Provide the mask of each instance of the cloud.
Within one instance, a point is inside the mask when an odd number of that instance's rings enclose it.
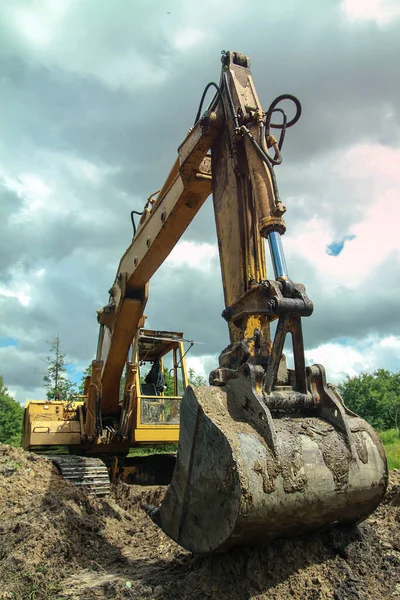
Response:
[[[20,352],[17,346],[7,346],[5,347],[0,347],[0,363],[3,369],[7,374],[7,380],[6,384],[11,391],[24,389],[35,390],[41,389],[42,381],[42,374],[45,370],[44,365],[33,351],[29,352]]]
[[[212,355],[190,356],[190,354],[187,358],[187,366],[188,370],[193,369],[194,373],[198,376],[202,377],[208,385],[208,381],[210,372],[218,366],[218,359],[217,355]]]
[[[171,267],[184,266],[193,269],[209,272],[218,266],[218,251],[215,244],[201,243],[184,240],[177,244],[167,259],[166,264]]]
[[[275,3],[257,1],[249,6],[234,0],[228,12],[224,3],[207,0],[197,4],[171,0],[167,9],[157,0],[125,3],[123,9],[107,2],[60,0],[6,0],[2,11],[0,61],[4,118],[0,148],[2,159],[0,175],[0,304],[2,311],[0,336],[19,340],[15,349],[4,350],[0,372],[22,402],[26,395],[40,394],[41,380],[33,377],[37,357],[47,351],[46,341],[58,333],[78,370],[94,357],[97,335],[96,310],[106,303],[119,259],[132,237],[130,209],[141,210],[146,198],[162,185],[195,114],[206,82],[219,79],[221,48],[243,51],[251,57],[256,88],[265,108],[275,96],[288,90],[303,101],[303,119],[286,134],[283,165],[276,169],[282,196],[288,208],[286,233],[283,241],[292,278],[304,282],[316,308],[313,316],[303,322],[307,349],[326,360],[334,375],[346,372],[342,355],[355,371],[372,339],[379,350],[369,361],[370,369],[386,364],[398,369],[397,341],[399,337],[398,302],[400,287],[398,217],[400,134],[398,59],[400,51],[399,23],[395,3],[365,4],[363,15],[352,2],[313,2],[306,6],[298,0]],[[220,315],[224,306],[212,201],[208,200],[162,268],[152,278],[147,310],[149,327],[184,331],[186,336],[199,342],[190,353],[192,363],[207,374],[228,342],[228,327]],[[326,254],[327,247],[347,239],[337,256]],[[350,340],[341,347],[338,338]]]
[[[399,0],[344,0],[342,3],[342,8],[346,16],[353,21],[374,21],[380,25],[386,25],[392,21],[400,17],[400,4]]]
[[[25,306],[25,307],[29,305],[31,298],[30,292],[31,290],[31,285],[25,282],[22,274],[14,271],[6,285],[0,286],[0,298],[3,297],[16,298],[21,305]]]
[[[329,380],[334,383],[339,383],[347,378],[356,376],[362,372],[371,372],[377,369],[382,368],[397,370],[398,363],[400,359],[400,337],[390,336],[379,339],[376,335],[360,339],[352,339],[340,340],[327,343],[306,351],[306,361],[308,365],[316,363],[324,364],[326,370],[329,375]]]
[[[173,42],[175,47],[179,50],[185,50],[199,44],[203,40],[206,35],[204,31],[198,29],[194,29],[188,28],[189,29],[184,29],[178,32],[175,37]]]
[[[335,204],[326,206],[320,205],[318,213],[311,204],[311,218],[305,218],[310,208],[309,203],[303,217],[299,218],[296,226],[287,236],[286,246],[289,256],[298,261],[300,257],[316,271],[315,276],[320,282],[335,288],[343,285],[350,289],[361,286],[366,279],[376,273],[379,267],[388,260],[399,261],[400,242],[397,233],[397,221],[400,216],[398,193],[400,186],[400,178],[396,167],[400,158],[400,151],[372,144],[368,145],[356,145],[345,152],[331,157],[330,164],[324,171],[324,179],[329,183],[332,177],[339,177],[343,181],[347,196],[338,198]],[[344,221],[349,218],[347,225],[342,231],[341,240],[346,241],[340,253],[329,253],[324,250],[335,244],[337,237],[333,222],[343,217],[344,212]]]

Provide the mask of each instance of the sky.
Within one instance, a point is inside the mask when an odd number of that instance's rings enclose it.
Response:
[[[303,321],[307,364],[324,363],[330,382],[380,368],[400,370],[400,237],[398,232],[400,185],[400,0],[263,0],[243,1],[135,0],[3,0],[0,21],[1,102],[0,127],[0,373],[17,401],[44,398],[42,382],[49,342],[58,334],[71,362],[69,373],[75,381],[95,356],[98,329],[95,311],[106,303],[119,261],[132,236],[130,210],[141,210],[148,196],[161,187],[176,157],[176,151],[191,126],[205,85],[220,78],[220,50],[236,50],[250,56],[257,91],[265,110],[279,93],[293,93],[303,102],[301,121],[286,134],[283,164],[276,168],[282,199],[287,207],[284,246],[291,279],[304,283],[315,308],[313,316]],[[146,310],[148,327],[180,331],[197,342],[188,356],[188,365],[205,377],[217,364],[218,353],[228,344],[228,329],[221,315],[224,305],[211,197],[152,280]]]

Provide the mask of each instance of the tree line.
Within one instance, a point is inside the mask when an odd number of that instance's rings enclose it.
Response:
[[[345,405],[367,421],[375,428],[379,430],[384,430],[396,428],[400,437],[400,371],[394,372],[384,369],[379,369],[371,373],[364,372],[357,376],[349,377],[338,386],[339,391],[343,398]]]

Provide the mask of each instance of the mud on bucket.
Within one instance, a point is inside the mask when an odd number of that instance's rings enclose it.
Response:
[[[347,415],[348,423],[357,443],[358,458],[352,457],[344,436],[329,423],[318,416],[280,416],[274,419],[277,443],[274,452],[260,434],[249,424],[238,419],[232,409],[229,388],[209,387],[189,387],[182,398],[180,434],[177,461],[171,482],[159,510],[153,517],[167,535],[189,551],[201,554],[223,551],[234,545],[265,543],[277,537],[287,537],[297,535],[308,530],[319,529],[335,522],[352,523],[366,518],[380,502],[386,489],[387,475],[385,456],[379,439],[371,427],[357,416]]]

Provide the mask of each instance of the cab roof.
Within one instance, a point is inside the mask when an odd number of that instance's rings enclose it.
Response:
[[[139,349],[139,360],[144,361],[154,361],[161,358],[173,349],[177,349],[179,347],[179,343],[183,341],[183,332],[158,331],[145,329],[141,329],[139,333],[138,345]]]

